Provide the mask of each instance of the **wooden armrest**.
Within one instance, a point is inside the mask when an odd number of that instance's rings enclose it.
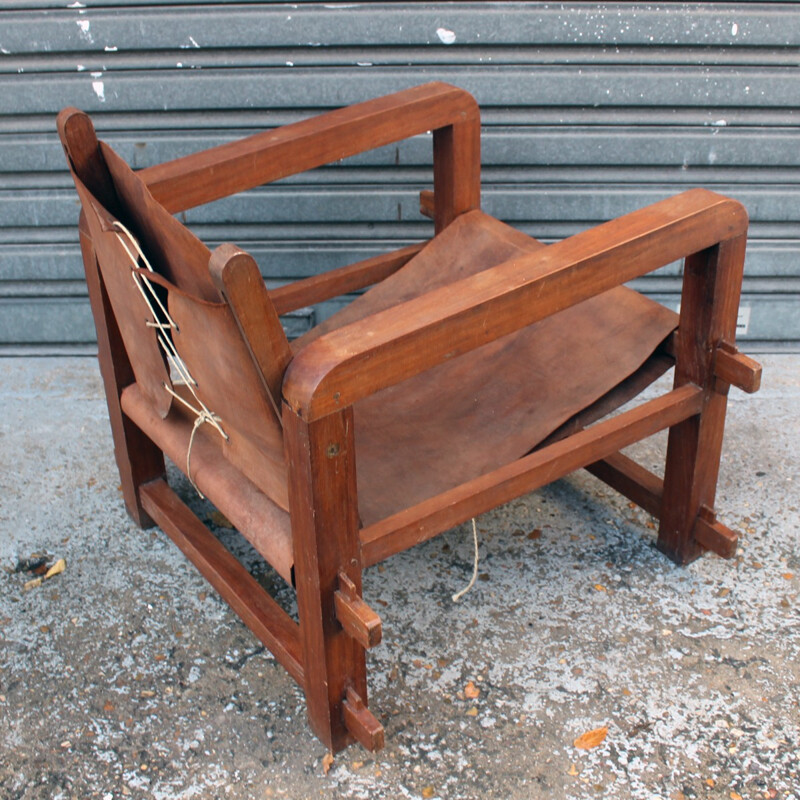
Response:
[[[322,336],[297,354],[284,375],[283,401],[308,422],[339,410],[368,395],[521,328],[678,259],[705,250],[721,242],[747,234],[747,212],[740,203],[704,189],[693,189],[521,257],[516,258]]]
[[[469,128],[470,140],[478,141],[480,122],[478,106],[470,93],[442,82],[434,82],[324,114],[145,169],[139,173],[155,198],[171,212],[175,213],[279,179],[422,133],[465,124]],[[470,183],[479,180],[479,153],[469,153]]]

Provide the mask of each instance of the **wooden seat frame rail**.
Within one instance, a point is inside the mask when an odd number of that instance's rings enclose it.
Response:
[[[310,343],[290,361],[282,386],[282,419],[289,476],[289,498],[299,625],[277,605],[166,484],[163,452],[123,414],[118,398],[134,378],[97,264],[87,226],[81,222],[81,243],[126,508],[140,525],[158,524],[172,538],[305,691],[311,727],[333,752],[356,740],[372,750],[383,746],[383,728],[367,707],[365,649],[380,641],[380,620],[361,598],[362,569],[489,509],[583,467],[659,518],[658,547],[677,563],[687,563],[708,549],[728,557],[736,550],[736,534],[717,521],[713,511],[729,385],[756,391],[761,368],[734,348],[748,216],[740,203],[705,190],[691,190],[333,331]],[[521,459],[361,529],[357,503],[353,402],[681,258],[685,259],[679,328],[668,345],[675,362],[674,388],[663,395],[538,449]],[[427,131],[433,131],[434,191],[421,196],[422,209],[433,215],[437,232],[480,204],[480,119],[472,96],[446,84],[428,84],[143,170],[141,174],[155,198],[173,213]],[[269,293],[279,314],[379,282],[419,252],[421,244],[298,282]],[[216,271],[217,285],[230,306],[256,365],[270,356],[260,325],[256,298],[244,287],[240,253],[228,253]],[[626,446],[665,428],[670,428],[663,481],[618,452]],[[74,168],[90,177],[96,155],[84,142],[81,117],[65,117],[60,125]]]

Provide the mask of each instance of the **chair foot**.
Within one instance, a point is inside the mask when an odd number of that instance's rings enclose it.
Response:
[[[679,565],[687,565],[708,551],[713,552],[722,558],[729,559],[735,555],[738,545],[739,536],[737,532],[729,528],[717,520],[714,512],[708,506],[702,505],[691,530],[691,537],[685,542],[685,546],[678,550],[670,548],[661,537],[657,542],[658,549]]]

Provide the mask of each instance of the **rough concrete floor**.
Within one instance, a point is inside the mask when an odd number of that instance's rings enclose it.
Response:
[[[726,522],[743,532],[739,554],[731,563],[709,555],[686,568],[677,568],[654,549],[652,520],[586,474],[576,475],[480,518],[480,580],[458,605],[449,596],[468,581],[472,565],[471,532],[465,525],[367,572],[365,596],[384,618],[384,643],[369,655],[371,705],[386,727],[387,747],[376,756],[352,746],[323,771],[324,749],[308,730],[302,693],[160,531],[139,531],[123,512],[96,362],[91,359],[0,360],[0,792],[3,798],[636,798],[800,798],[800,649],[798,507],[800,356],[765,356],[764,389],[752,398],[733,390],[718,505]],[[64,573],[24,592],[30,574],[10,570],[35,552],[67,559]],[[288,605],[292,594],[224,529],[222,534]],[[587,751],[572,746],[579,734],[607,725],[606,741]],[[655,468],[664,440],[639,448],[639,460]]]

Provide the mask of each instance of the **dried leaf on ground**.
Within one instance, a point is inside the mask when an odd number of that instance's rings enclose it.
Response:
[[[477,699],[480,695],[480,689],[475,685],[473,681],[469,681],[466,685],[464,689],[464,693],[465,697],[471,699]]]
[[[61,558],[54,563],[47,571],[44,577],[46,579],[53,577],[65,571],[66,565],[65,559]]]
[[[323,756],[322,762],[322,766],[324,775],[327,775],[334,761],[334,757],[332,753],[328,752]]]
[[[576,739],[573,744],[576,748],[586,750],[594,748],[603,742],[607,736],[608,730],[608,726],[605,726],[586,732]]]
[[[33,579],[26,582],[23,586],[23,591],[29,591],[32,589],[36,588],[41,585],[43,580],[41,577],[38,577]]]
[[[422,791],[422,797],[427,799],[433,797],[435,793],[434,786],[425,786]]]

